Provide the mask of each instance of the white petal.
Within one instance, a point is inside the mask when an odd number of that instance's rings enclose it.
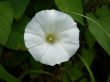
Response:
[[[52,46],[47,50],[45,54],[41,60],[41,63],[53,66],[53,65],[62,63],[63,62],[70,60],[69,59],[69,55],[68,54],[64,49],[58,42],[57,44],[56,44]]]
[[[43,44],[36,46],[32,47],[28,49],[31,54],[36,61],[40,61],[43,56],[44,56],[49,47],[45,42],[44,44]]]
[[[75,25],[76,27],[76,24],[72,18],[73,17],[71,17],[68,15],[62,12],[54,10],[46,10],[42,11],[36,14],[35,16],[36,18],[39,22],[42,28],[43,28],[46,33],[48,33],[48,31],[51,32],[58,32],[67,30],[73,28]]]
[[[45,35],[39,23],[34,16],[33,18],[27,25],[25,29],[25,32],[37,35],[45,37],[43,36]]]
[[[75,54],[77,50],[79,47],[79,32],[78,28],[73,28],[75,29],[71,29],[60,33],[60,40],[61,44],[66,51],[67,51],[70,56],[70,57]]]
[[[43,43],[44,43],[44,39],[41,37],[40,36],[29,33],[25,33],[24,36],[25,44],[27,48],[28,48],[39,45]]]
[[[79,43],[73,43],[75,44],[69,43],[61,42],[61,44],[65,50],[65,52],[66,50],[70,57],[71,57],[75,54],[79,47]]]
[[[75,23],[71,16],[70,16],[67,14],[59,12],[60,13],[56,13],[54,17],[55,17],[54,20],[53,26],[55,27],[54,31],[57,32],[62,32],[73,28],[77,27],[77,23]]]
[[[50,11],[49,10],[46,10],[36,13],[35,18],[36,16],[36,20],[38,20],[40,25],[45,33],[47,33],[51,31],[52,26],[51,25],[52,21],[51,20]]]
[[[74,29],[67,30],[63,32],[62,31],[59,35],[60,40],[63,40],[64,42],[73,43],[79,43],[79,32],[78,28],[72,28]]]

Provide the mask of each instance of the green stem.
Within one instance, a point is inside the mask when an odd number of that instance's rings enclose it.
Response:
[[[55,78],[56,77],[52,74],[48,72],[41,70],[29,70],[27,71],[20,76],[19,79],[22,79],[25,75],[30,74],[45,74],[51,76]]]
[[[87,70],[90,75],[91,79],[92,82],[95,82],[95,80],[92,72],[90,68],[82,56],[78,55],[78,56],[85,66]]]

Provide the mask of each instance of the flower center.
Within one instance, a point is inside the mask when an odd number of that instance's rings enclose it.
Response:
[[[54,34],[48,34],[46,38],[46,40],[47,42],[53,44],[54,42],[55,44],[56,38]]]

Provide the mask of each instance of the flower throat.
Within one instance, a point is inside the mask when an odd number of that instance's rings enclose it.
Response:
[[[56,38],[54,34],[48,34],[46,38],[46,41],[51,44],[54,44],[56,40]]]

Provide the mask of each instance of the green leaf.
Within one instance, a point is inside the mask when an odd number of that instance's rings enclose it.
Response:
[[[24,13],[29,2],[29,0],[8,0],[11,2],[14,13],[14,18],[19,19],[23,14]]]
[[[89,74],[90,74],[91,82],[95,82],[95,79],[91,70],[87,62],[82,56],[78,55],[81,61],[85,66]]]
[[[3,51],[3,47],[4,46],[0,45],[0,62],[1,60],[1,59]]]
[[[21,20],[20,18],[20,20],[13,23],[12,31],[7,42],[5,46],[11,49],[18,50],[26,50],[25,46],[24,45],[24,30],[29,20],[29,18],[25,16],[23,16]]]
[[[88,82],[87,79],[88,78],[83,78],[78,82]]]
[[[96,41],[96,40],[92,34],[88,31],[85,32],[85,37],[87,41],[89,48],[91,49],[94,45]]]
[[[63,11],[71,15],[75,20],[83,25],[83,17],[77,15],[70,12],[80,13],[78,14],[83,14],[83,9],[82,5],[81,0],[55,0],[55,2],[58,8]]]
[[[10,3],[7,1],[0,1],[0,44],[4,45],[5,43],[8,39],[8,37],[11,31],[11,25],[13,18],[13,14]]]
[[[0,65],[0,78],[8,82],[21,82],[21,81],[10,74],[5,70],[1,64]]]
[[[96,39],[97,41],[108,54],[110,55],[110,11],[107,6],[103,6],[102,8],[96,9],[98,10],[94,13],[88,13],[87,16],[88,16],[94,20],[96,23],[97,21],[97,25],[93,22],[89,20],[88,21],[89,30],[93,35]]]
[[[90,66],[93,60],[95,55],[95,51],[93,50],[88,50],[84,48],[82,48],[81,52],[84,59],[89,66]]]
[[[31,69],[42,69],[43,67],[43,65],[39,62],[37,62],[29,53],[29,59],[31,66],[30,70]]]
[[[71,81],[68,76],[68,75],[64,73],[63,76],[63,82],[71,82]]]

